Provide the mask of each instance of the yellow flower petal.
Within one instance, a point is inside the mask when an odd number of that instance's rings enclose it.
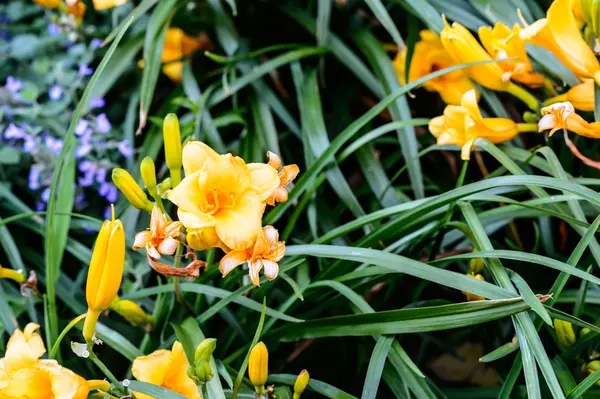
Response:
[[[248,255],[247,251],[231,251],[224,256],[221,260],[219,265],[219,269],[224,278],[233,270],[238,266],[250,260],[251,256]]]
[[[247,165],[250,175],[250,184],[256,192],[260,194],[263,201],[267,199],[275,190],[280,184],[280,180],[276,169],[266,164],[260,163],[251,163]]]
[[[182,155],[185,174],[187,176],[201,169],[207,159],[210,158],[215,159],[219,157],[219,154],[214,151],[211,147],[200,141],[190,141],[184,146]]]
[[[191,399],[200,399],[198,388],[191,378],[187,374],[189,364],[182,346],[179,341],[175,341],[172,348],[170,360],[170,364],[165,375],[164,386]]]
[[[151,383],[157,385],[162,386],[170,363],[170,359],[171,351],[165,349],[161,350],[158,350],[146,356],[142,356],[135,359],[132,366],[132,373],[136,380]]]
[[[225,209],[214,215],[216,232],[220,239],[230,248],[234,250],[243,250],[253,245],[259,232],[261,231],[261,223],[265,205],[260,196],[252,191],[249,191],[238,199],[234,207],[230,209]]]

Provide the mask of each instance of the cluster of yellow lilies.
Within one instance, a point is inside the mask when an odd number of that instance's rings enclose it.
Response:
[[[449,25],[444,17],[445,26],[440,35],[428,30],[422,31],[407,72],[406,67],[406,49],[399,52],[393,62],[401,81],[414,81],[432,72],[456,65],[474,63],[478,64],[451,72],[429,80],[423,85],[426,90],[438,92],[447,104],[442,116],[431,119],[429,128],[439,145],[456,145],[462,148],[461,158],[468,161],[475,139],[482,137],[496,144],[510,140],[520,133],[550,130],[552,135],[558,129],[568,130],[587,137],[600,138],[600,123],[586,121],[574,111],[594,111],[594,84],[600,84],[600,65],[590,44],[585,40],[581,30],[584,25],[593,23],[588,9],[591,2],[586,0],[555,0],[548,9],[546,18],[528,24],[518,11],[523,26],[516,24],[511,29],[499,21],[494,27],[483,26],[478,29],[479,42],[459,21]],[[544,88],[548,91],[554,91],[552,83],[543,75],[535,71],[526,52],[527,43],[545,48],[558,58],[582,82],[564,93],[546,100],[538,123],[516,123],[507,118],[483,118],[478,106],[479,92],[476,83],[488,89],[510,93],[520,99],[534,112],[540,112],[538,100],[523,85],[530,89]]]

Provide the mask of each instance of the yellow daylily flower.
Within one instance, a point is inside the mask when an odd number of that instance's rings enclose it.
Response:
[[[540,132],[551,129],[550,136],[560,129],[564,129],[589,138],[600,138],[600,122],[595,122],[589,123],[576,113],[572,104],[568,102],[563,102],[550,105],[541,110],[543,116],[538,123],[538,128]]]
[[[583,38],[575,19],[571,5],[571,0],[554,0],[547,12],[547,17],[536,21],[529,26],[521,16],[525,28],[520,33],[521,38],[530,43],[543,47],[552,53],[579,78],[591,78],[600,83],[600,64],[591,49]]]
[[[44,7],[52,9],[55,8],[59,7],[60,3],[61,5],[61,0],[33,0],[33,2]]]
[[[106,9],[111,8],[125,4],[129,0],[93,0],[93,5],[96,11],[97,10],[102,10]]]
[[[88,308],[83,330],[83,335],[86,341],[90,341],[94,335],[96,322],[103,311],[108,308],[119,290],[123,274],[125,255],[125,238],[123,226],[120,220],[114,220],[114,207],[112,221],[105,220],[97,237],[89,267],[86,286],[86,297]]]
[[[485,300],[485,298],[481,296],[471,293],[463,291],[462,292],[466,297],[467,301],[474,301]],[[466,275],[481,281],[485,281],[483,275],[479,274],[470,273]]]
[[[457,64],[452,57],[445,49],[439,36],[431,30],[422,30],[420,33],[420,40],[415,44],[414,51],[409,68],[408,79],[410,83],[437,70],[448,68]],[[426,81],[422,86],[427,90],[431,92],[438,92],[446,104],[459,105],[462,97],[465,92],[476,88],[465,70],[457,70]],[[393,65],[402,84],[406,84],[405,80],[406,48],[400,50],[393,61]]]
[[[528,58],[524,41],[520,38],[520,32],[521,28],[515,24],[512,30],[501,22],[497,22],[493,28],[489,27],[479,27],[479,37],[484,47],[493,58],[498,60],[510,58],[518,58],[515,60],[502,62],[498,64],[504,72],[503,76],[503,80],[514,80],[532,88],[537,88],[543,85],[544,81],[544,75],[533,71],[533,67]]]
[[[188,142],[183,149],[183,163],[185,177],[178,186],[167,193],[167,198],[177,206],[179,219],[187,229],[214,228],[214,234],[228,247],[234,250],[244,250],[253,245],[261,229],[261,221],[265,206],[265,202],[280,184],[276,170],[267,164],[257,163],[246,164],[243,160],[230,154],[220,155],[202,142]]]
[[[285,202],[288,198],[288,190],[287,186],[295,179],[299,172],[299,167],[295,164],[283,166],[282,165],[280,157],[276,154],[270,151],[266,153],[269,160],[268,165],[278,171],[278,176],[281,184],[275,190],[265,201],[269,205],[274,206],[276,202]]]
[[[37,332],[39,325],[30,322],[23,331],[17,329],[8,341],[4,358],[0,359],[0,398],[15,399],[86,399],[90,390],[90,384],[84,379],[70,370],[61,366],[54,360],[42,360],[38,359],[46,352],[43,341]]]
[[[264,268],[264,274],[270,281],[277,277],[279,270],[278,262],[282,259],[285,254],[285,242],[279,241],[278,231],[272,226],[265,226],[262,231],[258,234],[254,246],[243,251],[235,250],[229,252],[220,261],[219,269],[224,277],[239,265],[247,262],[249,266],[249,274],[253,284],[259,287],[259,273]]]
[[[179,244],[178,238],[181,232],[182,226],[181,222],[170,222],[158,207],[154,206],[151,217],[150,227],[149,229],[136,234],[133,246],[134,251],[144,247],[149,256],[155,259],[160,259],[162,255],[173,255]]]
[[[207,46],[207,38],[198,39],[186,34],[184,31],[178,28],[169,28],[166,35],[161,61],[163,64],[162,71],[173,81],[177,83],[181,81],[183,69],[183,61],[179,61],[197,50]]]
[[[250,380],[255,387],[258,393],[262,393],[259,391],[263,390],[268,377],[268,351],[266,346],[263,342],[259,342],[251,349],[248,366],[248,375]]]
[[[584,82],[574,86],[565,93],[551,98],[545,101],[544,104],[545,106],[559,102],[570,102],[576,110],[589,112],[594,111],[594,81],[590,79],[585,79]]]
[[[136,358],[133,363],[132,370],[133,376],[139,381],[146,382],[163,387],[180,394],[190,399],[201,399],[198,388],[194,382],[187,374],[189,364],[180,341],[175,341],[171,350],[164,349],[155,351],[149,355]],[[136,392],[135,394],[138,399],[154,399],[151,396]]]
[[[449,145],[453,144],[462,147],[461,156],[462,160],[469,160],[475,138],[485,138],[494,143],[500,143],[511,140],[520,132],[535,131],[535,124],[518,124],[507,118],[483,118],[478,106],[475,93],[472,89],[464,95],[460,106],[447,105],[442,116],[434,117],[429,123],[429,129],[436,139],[438,145]]]

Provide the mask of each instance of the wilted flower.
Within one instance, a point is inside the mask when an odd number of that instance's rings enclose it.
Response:
[[[268,165],[278,171],[278,175],[280,182],[279,186],[275,190],[265,201],[268,205],[274,206],[276,202],[285,202],[288,198],[288,190],[287,186],[295,179],[299,172],[299,167],[295,164],[282,166],[280,157],[276,154],[269,151],[267,155],[269,159]]]
[[[538,123],[539,132],[550,129],[550,135],[554,134],[555,130],[565,129],[586,137],[595,138],[600,138],[600,122],[595,122],[589,123],[576,113],[571,103],[567,102],[563,102],[550,105],[541,109],[543,116]]]
[[[150,225],[150,229],[136,234],[133,249],[137,250],[144,247],[147,251],[148,255],[156,259],[161,258],[161,254],[168,255],[173,255],[179,243],[178,239],[182,226],[181,222],[170,222],[157,206],[153,207]]]
[[[262,231],[258,234],[254,246],[242,251],[238,250],[232,250],[223,257],[220,262],[219,269],[224,277],[239,265],[247,262],[249,266],[249,275],[254,285],[259,286],[259,273],[264,268],[264,274],[270,281],[277,277],[279,270],[278,262],[282,259],[285,254],[285,242],[278,241],[279,237],[278,232],[273,226],[265,226]]]
[[[452,57],[445,49],[440,39],[439,35],[429,30],[422,30],[420,33],[420,40],[415,44],[414,51],[409,68],[408,81],[412,82],[435,71],[457,65]],[[462,97],[465,92],[475,88],[466,71],[461,69],[428,80],[422,85],[426,90],[438,92],[444,101],[448,104],[459,105]],[[405,85],[406,67],[406,48],[399,51],[393,62],[394,67],[401,82]]]

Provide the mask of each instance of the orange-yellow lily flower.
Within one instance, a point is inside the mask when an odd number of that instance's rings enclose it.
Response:
[[[93,5],[96,11],[97,10],[102,10],[106,9],[111,8],[125,4],[129,0],[93,0]]]
[[[178,206],[178,218],[187,229],[213,228],[216,236],[230,249],[241,251],[252,246],[261,230],[261,223],[266,201],[269,197],[280,185],[280,180],[275,169],[267,164],[257,163],[246,164],[243,160],[230,154],[219,155],[203,142],[187,142],[183,150],[183,164],[185,176],[181,183],[167,194],[169,200]]]
[[[33,2],[47,8],[51,8],[50,9],[56,8],[61,4],[61,0],[33,0]]]
[[[452,57],[445,49],[438,35],[432,31],[423,29],[420,33],[420,40],[415,44],[414,51],[409,68],[408,81],[412,82],[435,71],[457,65]],[[459,105],[462,97],[465,92],[475,88],[474,84],[469,78],[465,70],[456,70],[426,81],[422,86],[427,90],[431,92],[438,92],[444,102],[448,104]],[[405,80],[406,49],[404,48],[398,52],[393,62],[393,65],[402,84],[405,84]]]
[[[476,294],[471,293],[463,291],[462,292],[466,297],[467,301],[475,301],[484,300],[485,298]],[[484,277],[480,274],[469,273],[468,276],[476,279],[482,281],[484,281]]]
[[[239,265],[247,262],[249,266],[249,274],[253,284],[259,287],[259,272],[264,268],[264,274],[270,281],[277,277],[279,270],[278,262],[282,259],[285,253],[285,242],[279,241],[278,231],[272,226],[265,226],[262,231],[257,237],[256,241],[253,247],[242,251],[232,251],[226,254],[220,261],[219,269],[224,277]]]
[[[281,158],[276,154],[269,151],[267,155],[269,159],[268,165],[278,171],[278,176],[280,181],[280,185],[275,190],[265,201],[269,205],[274,206],[276,202],[285,202],[288,198],[288,191],[287,186],[295,179],[299,172],[299,168],[296,164],[288,165],[282,167]]]
[[[544,105],[548,105],[559,102],[570,102],[576,110],[589,112],[594,111],[594,81],[590,79],[586,79],[584,82],[572,87],[567,92],[549,99],[544,102]]]
[[[429,123],[429,131],[436,137],[438,145],[448,145],[453,144],[462,147],[461,156],[462,160],[468,160],[475,140],[479,138],[485,138],[494,143],[500,143],[511,140],[520,132],[531,131],[536,131],[536,126],[532,124],[518,124],[507,118],[483,118],[478,106],[475,93],[472,89],[464,95],[460,106],[446,105],[443,115],[433,118]]]
[[[444,16],[445,26],[440,35],[442,43],[447,52],[451,55],[457,64],[463,64],[484,61],[492,61],[493,59],[466,28],[458,22],[454,22],[450,28]],[[499,62],[488,62],[466,68],[466,70],[470,77],[478,83],[487,88],[498,91],[505,91],[510,93],[517,97],[527,104],[530,109],[537,110],[538,106],[537,100],[530,93],[506,79],[505,73]]]
[[[162,71],[172,80],[177,83],[181,81],[183,69],[183,61],[179,61],[197,50],[207,46],[207,38],[198,39],[186,34],[184,31],[178,28],[169,28],[166,35],[161,61],[163,64]]]
[[[43,341],[36,331],[40,326],[34,323],[29,323],[23,331],[17,329],[8,341],[4,358],[0,359],[0,397],[10,399],[28,398],[33,399],[87,399],[90,389],[97,387],[93,381],[89,383],[84,379],[70,370],[61,366],[54,360],[41,360],[40,358],[46,351]]]
[[[175,341],[171,350],[162,349],[154,352],[149,355],[136,358],[133,363],[132,370],[133,376],[139,381],[146,382],[163,387],[180,394],[190,399],[201,399],[198,388],[194,382],[187,374],[189,363],[184,352],[182,345],[179,341]],[[155,399],[148,395],[136,392],[135,395],[137,399]]]
[[[520,36],[529,43],[543,47],[552,53],[566,66],[580,78],[591,78],[600,83],[600,64],[591,49],[582,37],[572,10],[571,0],[554,0],[547,12],[547,17],[536,21],[529,26],[522,18],[525,28],[520,32]]]
[[[505,25],[501,22],[497,22],[493,28],[489,27],[479,27],[479,37],[484,47],[493,58],[499,60],[510,58],[518,58],[515,60],[502,62],[498,64],[504,72],[502,76],[503,80],[514,80],[532,88],[537,88],[543,85],[544,81],[544,75],[533,71],[533,67],[528,58],[526,51],[525,42],[521,39],[520,34],[521,28],[515,24],[512,31]]]
[[[563,102],[550,105],[541,109],[543,116],[538,123],[539,132],[551,129],[550,136],[560,129],[564,129],[589,138],[600,138],[600,122],[595,122],[589,123],[576,113],[572,104],[568,102]]]
[[[162,255],[173,255],[179,244],[178,238],[181,232],[182,225],[181,222],[170,222],[157,206],[154,206],[151,217],[150,228],[137,234],[132,249],[137,250],[143,247],[146,248],[148,255],[156,259],[160,259]]]

